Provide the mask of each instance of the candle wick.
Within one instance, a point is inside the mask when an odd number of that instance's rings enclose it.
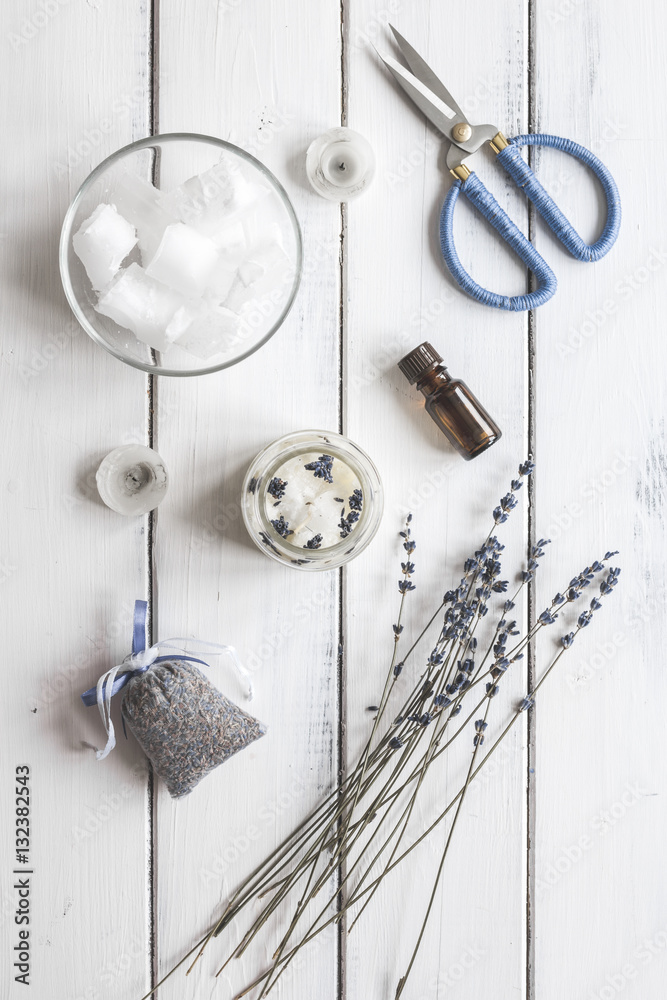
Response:
[[[344,161],[343,161],[339,164],[339,168],[341,171],[345,171],[346,169],[346,165]]]

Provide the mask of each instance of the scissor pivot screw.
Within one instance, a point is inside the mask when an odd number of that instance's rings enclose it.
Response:
[[[470,139],[472,132],[470,125],[466,123],[457,123],[452,129],[452,137],[457,142],[465,142]]]

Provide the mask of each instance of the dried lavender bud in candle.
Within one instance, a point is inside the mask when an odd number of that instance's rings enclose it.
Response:
[[[348,499],[348,503],[351,510],[362,511],[363,499],[362,489],[355,489],[352,494]]]
[[[289,528],[289,524],[282,514],[278,519],[271,520],[271,524],[276,531],[281,537],[285,538],[294,533],[292,529]]]
[[[261,538],[262,542],[276,552],[278,551],[273,543],[270,539],[264,531],[259,533]]]
[[[333,483],[332,473],[332,469],[334,458],[328,455],[321,455],[318,460],[305,465],[304,468],[313,472],[315,477],[324,479],[327,483]]]
[[[267,492],[277,500],[280,500],[284,497],[286,488],[288,486],[288,482],[284,481],[277,477],[273,477],[267,487]]]

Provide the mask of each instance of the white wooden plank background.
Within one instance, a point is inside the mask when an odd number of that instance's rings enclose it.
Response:
[[[622,585],[546,689],[528,730],[516,727],[493,777],[470,794],[445,884],[407,994],[409,1000],[487,995],[542,1000],[660,997],[667,943],[662,746],[665,486],[664,349],[660,324],[667,256],[663,230],[664,13],[653,0],[632,17],[620,3],[523,0],[452,7],[433,0],[210,0],[135,4],[120,0],[7,0],[0,13],[6,140],[2,164],[2,497],[0,604],[5,648],[0,805],[0,996],[13,1000],[27,991],[13,981],[13,773],[20,762],[32,769],[32,997],[68,1000],[139,997],[203,931],[224,895],[292,828],[359,750],[391,646],[401,519],[413,509],[418,571],[410,622],[420,622],[485,533],[489,513],[521,459],[531,450],[539,463],[531,498],[506,527],[507,552],[519,559],[539,534],[554,540],[523,618],[537,613],[572,574],[608,548],[621,548]],[[59,286],[56,240],[67,204],[90,169],[114,149],[151,131],[202,131],[239,143],[273,169],[292,197],[305,234],[305,276],[294,311],[268,346],[233,370],[203,379],[151,381],[104,354],[75,326]],[[392,21],[443,76],[473,121],[495,121],[509,134],[538,129],[571,137],[593,149],[611,168],[622,192],[624,220],[618,246],[594,267],[571,261],[483,151],[473,166],[555,268],[560,292],[533,316],[492,313],[463,296],[443,270],[437,245],[437,216],[448,182],[437,137],[382,71],[372,46],[391,51],[386,21]],[[81,708],[78,693],[127,652],[133,599],[150,593],[155,637],[182,633],[235,644],[254,674],[256,714],[269,725],[269,735],[214,774],[186,801],[175,804],[148,774],[132,739],[99,765],[82,741],[99,743],[98,716]],[[253,455],[275,436],[304,427],[344,430],[377,460],[386,490],[385,520],[373,545],[342,573],[300,575],[266,560],[245,535],[238,502],[242,476]],[[435,836],[386,886],[348,939],[328,935],[276,992],[293,1000],[389,998],[412,950],[441,841]],[[461,462],[430,423],[394,363],[421,339],[430,339],[497,417],[504,438],[471,465]],[[155,518],[127,521],[103,508],[94,490],[94,469],[111,446],[152,436],[172,471],[172,491]],[[342,211],[308,189],[304,153],[313,137],[340,122],[362,131],[377,150],[378,174],[368,193]],[[456,236],[463,262],[482,283],[502,291],[523,292],[527,276],[467,205],[459,205]],[[586,238],[598,233],[603,212],[591,177],[562,155],[546,150],[533,157],[539,176]],[[218,944],[196,974],[160,989],[161,999],[231,995],[269,956],[257,953],[213,986]],[[460,778],[460,760],[442,769],[418,816],[417,831]],[[549,653],[548,639],[502,694],[507,703],[524,692],[529,665],[539,672]],[[223,668],[213,676],[230,696],[242,696]]]

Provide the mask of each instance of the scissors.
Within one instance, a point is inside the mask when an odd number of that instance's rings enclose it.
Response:
[[[453,97],[426,63],[393,26],[389,25],[409,70],[391,57],[380,57],[402,88],[450,143],[445,164],[456,179],[445,199],[440,216],[440,242],[444,260],[453,277],[464,291],[482,304],[511,311],[531,310],[548,301],[556,291],[557,283],[554,273],[534,247],[503,210],[475,173],[462,162],[488,141],[499,163],[529,199],[563,245],[577,260],[597,261],[609,251],[618,236],[621,218],[620,198],[614,179],[601,161],[586,148],[570,140],[547,134],[528,134],[509,139],[494,125],[471,125]],[[453,239],[453,214],[460,192],[481,213],[537,278],[537,287],[527,295],[505,296],[486,290],[476,283],[461,264]],[[602,234],[594,244],[587,245],[542,186],[518,150],[525,145],[554,147],[578,159],[592,170],[602,185],[607,205],[607,218]]]

